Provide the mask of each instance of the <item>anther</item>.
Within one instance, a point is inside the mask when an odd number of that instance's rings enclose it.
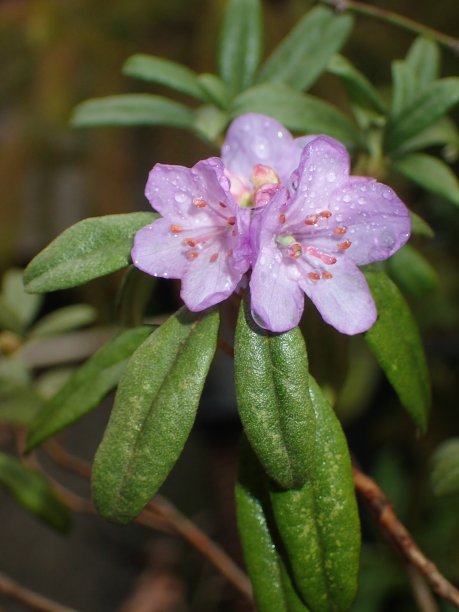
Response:
[[[185,239],[183,242],[184,245],[190,247],[195,247],[197,243],[196,242],[195,240],[188,238],[189,239]]]
[[[333,230],[335,234],[340,235],[344,235],[346,232],[347,231],[345,227],[337,227]]]
[[[193,203],[196,208],[203,208],[207,206],[207,202],[204,200],[199,198],[194,200],[193,199]]]
[[[226,257],[231,257],[233,255],[233,251],[232,249],[228,249],[226,255],[228,256]]]
[[[286,218],[285,213],[284,215],[283,213],[279,215],[279,222],[282,224],[284,224],[286,220]]]
[[[300,244],[298,243],[293,243],[289,248],[289,254],[292,258],[297,259],[301,256],[302,252],[302,248]]]
[[[175,225],[174,224],[170,226],[170,229],[171,233],[175,234],[179,233],[183,231],[183,229],[181,226]]]
[[[236,218],[234,217],[228,217],[227,219],[227,223],[232,226],[235,225],[236,222]]]
[[[314,225],[316,224],[318,219],[318,215],[313,215],[309,217],[303,222],[307,225]]]
[[[322,272],[322,278],[325,279],[330,279],[334,276],[329,272]]]
[[[327,219],[331,217],[332,215],[331,211],[325,210],[323,212],[322,210],[319,214],[320,217],[325,218]]]
[[[346,240],[338,245],[338,248],[341,250],[345,250],[349,248],[352,244],[352,242],[348,240]]]
[[[307,275],[308,278],[315,281],[320,280],[320,274],[311,272],[310,271]]]
[[[222,208],[227,208],[227,205],[223,202],[219,201],[219,206]]]
[[[210,262],[213,263],[215,263],[218,259],[219,255],[218,253],[214,253],[210,258]]]
[[[187,259],[188,259],[191,261],[197,258],[199,254],[198,252],[194,251],[189,251],[186,255]]]

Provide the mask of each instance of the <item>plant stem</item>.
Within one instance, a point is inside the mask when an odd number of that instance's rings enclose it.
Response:
[[[44,612],[74,612],[73,610],[57,603],[24,587],[2,573],[0,573],[0,593],[10,598],[20,602],[33,610]]]
[[[459,55],[459,39],[456,38],[424,25],[412,19],[376,6],[371,6],[356,0],[318,0],[322,3],[332,7],[338,12],[351,11],[355,13],[379,19],[396,26],[417,34],[425,36],[447,47],[457,55]]]
[[[400,521],[394,511],[392,505],[380,488],[371,478],[362,472],[357,466],[353,465],[353,474],[355,487],[376,518],[381,528],[402,556],[423,575],[435,593],[459,609],[459,592],[438,570],[434,563],[427,558],[414,541],[409,532]]]

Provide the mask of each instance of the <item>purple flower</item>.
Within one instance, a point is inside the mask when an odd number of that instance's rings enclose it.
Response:
[[[368,330],[376,320],[376,308],[364,276],[357,266],[386,259],[406,243],[410,233],[410,220],[407,208],[390,188],[370,178],[349,176],[350,163],[346,149],[334,139],[324,136],[292,141],[283,161],[285,171],[299,158],[297,166],[265,208],[256,227],[257,256],[254,262],[250,285],[253,316],[263,327],[276,332],[289,330],[298,324],[304,308],[304,292],[319,310],[324,320],[343,333],[354,334]],[[278,132],[269,133],[264,129],[257,132],[267,141],[266,148],[272,147],[279,137]],[[298,146],[303,146],[303,150],[297,153]]]
[[[182,280],[181,296],[190,310],[199,311],[214,305],[232,294],[250,265],[248,240],[249,234],[249,223],[248,212],[238,206],[231,194],[229,181],[224,175],[222,161],[216,157],[199,162],[191,169],[179,166],[156,164],[150,173],[146,187],[146,197],[162,217],[136,233],[132,255],[133,263],[140,269],[151,275]]]

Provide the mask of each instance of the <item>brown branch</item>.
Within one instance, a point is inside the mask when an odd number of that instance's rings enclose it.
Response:
[[[419,35],[422,35],[434,40],[448,48],[456,54],[459,54],[459,39],[448,35],[418,22],[414,20],[391,11],[355,0],[318,0],[340,12],[349,10],[355,13],[379,19],[386,22]]]
[[[24,587],[2,573],[0,573],[0,593],[10,598],[20,602],[33,610],[44,612],[74,612],[72,609],[61,605],[39,594]]]
[[[428,559],[416,544],[407,530],[397,517],[389,500],[375,482],[354,465],[353,474],[355,487],[375,516],[381,528],[404,558],[423,575],[435,593],[459,609],[459,592],[439,571],[433,562]]]

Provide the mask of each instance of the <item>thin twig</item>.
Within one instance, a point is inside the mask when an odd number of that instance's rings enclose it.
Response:
[[[424,576],[420,573],[418,569],[414,567],[410,564],[406,563],[406,569],[408,577],[413,594],[413,596],[417,603],[418,607],[421,612],[439,612],[439,608],[429,587],[426,582]]]
[[[407,530],[397,517],[389,500],[375,482],[354,465],[353,472],[355,488],[373,512],[379,524],[396,548],[409,563],[416,568],[426,579],[435,593],[459,609],[459,592],[439,571],[433,562],[428,559],[416,544]]]
[[[443,33],[437,30],[422,24],[412,19],[382,8],[354,0],[320,0],[322,3],[332,7],[336,10],[340,12],[348,10],[355,13],[379,19],[396,26],[414,33],[428,37],[447,47],[457,55],[459,55],[459,39]]]
[[[75,612],[72,609],[61,605],[41,595],[22,586],[4,574],[0,572],[0,593],[25,605],[34,610],[45,612]]]

